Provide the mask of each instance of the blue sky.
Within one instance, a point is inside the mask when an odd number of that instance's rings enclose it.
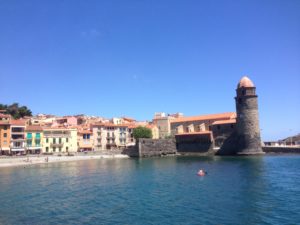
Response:
[[[141,120],[151,120],[155,112],[181,112],[188,116],[222,112],[235,111],[234,97],[236,85],[242,76],[248,75],[256,85],[259,97],[260,123],[264,140],[274,140],[300,132],[300,0],[263,0],[235,1],[231,0],[207,1],[202,0],[186,1],[163,0],[159,1],[128,0],[124,1],[109,0],[101,1],[92,0],[82,1],[64,0],[32,1],[0,0],[0,103],[9,104],[16,102],[29,107],[35,113],[48,113],[62,115],[77,114],[81,113],[109,117],[126,115]]]

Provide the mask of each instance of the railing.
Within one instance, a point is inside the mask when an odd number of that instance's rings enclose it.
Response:
[[[11,134],[20,135],[25,135],[25,132],[24,131],[22,132],[15,131],[14,133],[12,130]]]
[[[114,137],[106,137],[108,140],[112,139],[113,140],[116,138]]]
[[[13,139],[11,137],[11,141],[14,142],[22,142],[26,140],[26,139],[23,138]]]
[[[69,138],[72,136],[69,134],[44,134],[44,137],[58,137],[65,138]]]

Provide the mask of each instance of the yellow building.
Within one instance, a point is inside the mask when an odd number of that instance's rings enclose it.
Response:
[[[152,135],[152,139],[159,139],[159,130],[157,126],[152,124],[150,124],[146,126],[147,128],[151,129]]]
[[[73,128],[63,128],[60,127],[56,128],[44,128],[43,131],[42,152],[45,153],[72,153],[77,152],[77,129]]]
[[[42,151],[43,130],[43,129],[41,126],[31,125],[33,126],[27,126],[25,130],[26,136],[26,152],[29,154],[40,154]]]

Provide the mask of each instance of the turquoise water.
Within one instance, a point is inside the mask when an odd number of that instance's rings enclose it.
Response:
[[[225,157],[197,158],[175,157],[144,159],[108,159],[40,165],[36,165],[24,168],[0,168],[0,224],[135,224],[273,224],[300,224],[300,156],[265,156],[263,157]],[[209,174],[203,178],[196,175],[199,168],[205,168]]]

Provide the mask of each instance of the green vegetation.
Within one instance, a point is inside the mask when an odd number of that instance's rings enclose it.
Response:
[[[144,127],[140,126],[138,127],[133,130],[133,135],[135,139],[144,138],[152,138],[152,133],[151,129]]]
[[[25,106],[19,106],[19,104],[18,103],[14,103],[10,105],[0,104],[0,110],[6,110],[5,114],[10,114],[14,119],[18,119],[23,117],[26,116],[32,116],[32,113],[30,109],[29,109]]]

